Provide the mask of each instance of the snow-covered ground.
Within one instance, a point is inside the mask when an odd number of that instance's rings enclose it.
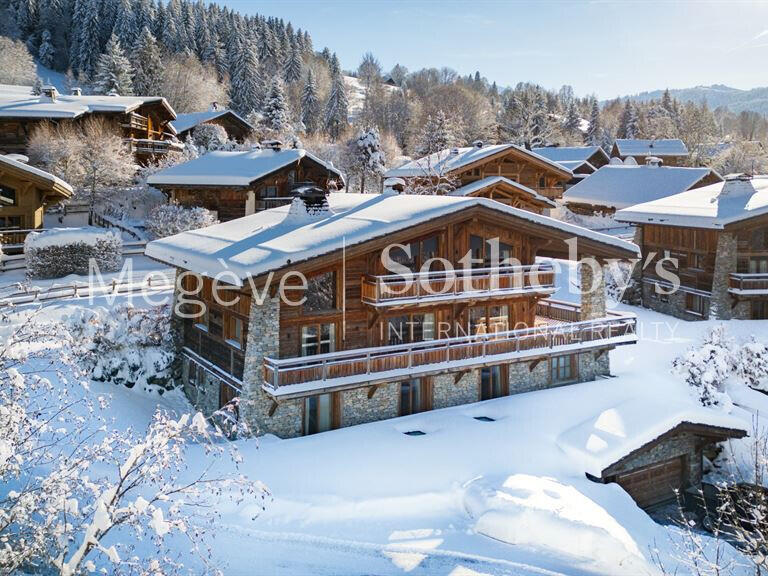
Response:
[[[584,475],[593,463],[589,454],[574,448],[586,429],[605,431],[607,421],[613,437],[630,442],[643,431],[636,418],[642,410],[654,418],[686,411],[699,414],[703,411],[680,377],[670,373],[671,360],[698,341],[715,323],[686,323],[645,310],[621,306],[638,314],[641,342],[611,351],[613,378],[446,409],[289,440],[270,437],[237,441],[244,459],[240,471],[267,484],[273,497],[261,514],[258,503],[225,505],[216,531],[215,560],[228,575],[321,574],[440,574],[462,576],[485,574],[546,575],[559,574],[659,574],[651,558],[657,550],[667,570],[674,570],[681,538],[677,529],[654,523],[619,486],[592,483]],[[179,413],[191,409],[178,391],[157,397],[111,385],[93,383],[88,394],[112,396],[109,414],[116,429],[144,427],[157,407]],[[751,431],[753,413],[768,411],[768,397],[744,388],[732,396],[736,403],[730,414],[713,410],[714,418],[736,419]],[[87,304],[75,300],[50,303],[39,314],[46,319],[61,319]],[[741,337],[766,333],[767,322],[730,321],[728,333]],[[192,474],[204,461],[202,447],[191,446],[188,459]],[[0,327],[0,334],[33,310],[29,306],[12,313]],[[425,432],[421,437],[403,434],[413,429]],[[494,421],[476,420],[482,415]]]

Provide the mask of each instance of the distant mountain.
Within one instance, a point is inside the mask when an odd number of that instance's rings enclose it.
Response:
[[[751,110],[768,116],[768,87],[761,87],[748,90],[742,90],[719,84],[709,86],[700,86],[682,89],[670,89],[670,95],[681,101],[692,101],[698,103],[705,99],[710,108],[714,109],[718,107],[723,106],[736,113],[746,110]],[[629,97],[638,101],[659,100],[662,96],[663,90],[645,92]]]

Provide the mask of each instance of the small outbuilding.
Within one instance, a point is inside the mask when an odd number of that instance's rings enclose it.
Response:
[[[206,124],[218,125],[223,127],[230,139],[242,142],[254,131],[254,127],[246,120],[232,110],[221,108],[214,102],[208,111],[179,114],[171,123],[179,138],[183,143],[196,127]]]

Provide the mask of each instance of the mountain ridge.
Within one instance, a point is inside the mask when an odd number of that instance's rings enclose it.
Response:
[[[676,89],[669,89],[670,94],[679,101],[689,101],[697,103],[705,100],[710,108],[714,109],[723,106],[735,114],[745,110],[754,111],[764,115],[768,115],[768,87],[759,87],[747,90],[735,88],[722,84],[713,84],[708,86],[702,85],[688,88]],[[661,100],[664,90],[644,91],[634,95],[622,97],[622,99],[629,98],[634,101]]]

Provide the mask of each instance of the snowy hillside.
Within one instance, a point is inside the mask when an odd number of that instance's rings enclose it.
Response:
[[[675,98],[684,102],[689,101],[697,104],[705,100],[711,109],[722,106],[735,113],[745,110],[749,110],[768,115],[768,87],[761,87],[748,90],[742,90],[722,85],[716,84],[709,86],[699,86],[691,88],[677,89],[669,89],[670,94]],[[630,96],[630,98],[637,101],[660,100],[663,94],[663,90],[654,90]]]
[[[358,78],[344,75],[344,80],[349,104],[348,111],[349,121],[352,122],[358,117],[363,108],[366,96],[366,87],[362,84]],[[398,91],[399,87],[383,84],[383,88],[388,91]]]

